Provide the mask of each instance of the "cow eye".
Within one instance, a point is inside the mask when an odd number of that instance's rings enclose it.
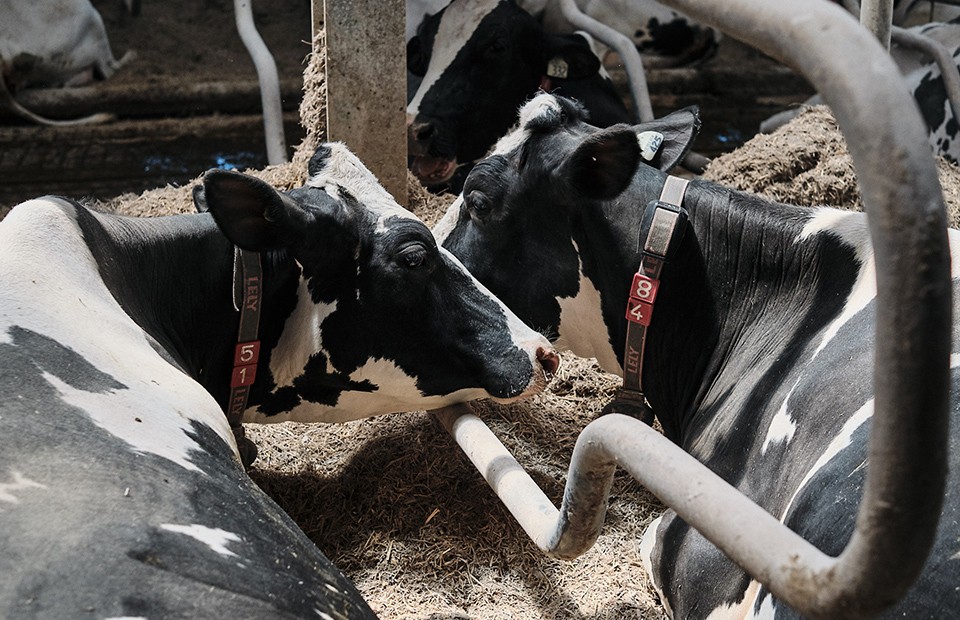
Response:
[[[397,259],[401,265],[410,269],[416,269],[421,267],[426,263],[427,257],[427,250],[422,244],[414,243],[405,247],[398,252]]]
[[[489,201],[486,195],[479,190],[472,190],[464,196],[464,201],[469,211],[475,216],[481,218],[487,215],[489,211]]]

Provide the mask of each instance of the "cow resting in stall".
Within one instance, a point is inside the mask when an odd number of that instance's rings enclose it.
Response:
[[[466,180],[463,192],[434,230],[440,242],[526,322],[579,355],[595,357],[610,372],[638,371],[649,406],[669,438],[826,554],[836,556],[846,545],[853,530],[865,476],[866,444],[873,411],[874,324],[876,309],[875,261],[864,213],[777,204],[704,181],[680,182],[666,173],[683,157],[700,126],[696,110],[686,109],[650,123],[599,129],[585,123],[582,108],[573,101],[543,93],[521,108],[518,128],[499,141],[492,155],[478,163]],[[795,613],[669,510],[648,528],[641,546],[645,566],[668,611],[676,618],[796,617]],[[960,607],[960,543],[960,416],[957,363],[952,368],[953,398],[947,492],[933,550],[917,583],[884,617],[944,618]],[[670,192],[690,219],[657,245],[671,255],[657,278],[635,278],[650,219],[669,179]],[[643,347],[625,356],[628,316],[648,328]],[[960,261],[960,235],[950,230],[955,285]]]
[[[947,67],[952,75],[945,77],[938,61],[930,56],[929,46],[940,46],[943,55],[956,65],[960,47],[960,16],[950,21],[926,23],[905,29],[893,28],[890,54],[903,76],[906,88],[916,102],[927,128],[929,142],[933,152],[956,164],[960,161],[960,121],[956,116],[957,112],[948,95],[948,85],[960,78],[955,67]],[[800,108],[792,108],[774,115],[762,122],[759,129],[761,133],[771,133],[799,114]],[[805,105],[818,105],[824,103],[819,94],[806,100]]]
[[[102,18],[89,0],[23,2],[19,0],[0,0],[0,80],[0,109],[5,108],[22,117],[40,124],[53,125],[102,122],[111,118],[106,114],[97,114],[79,119],[60,121],[44,118],[26,109],[13,98],[12,92],[21,87],[51,87],[74,86],[108,78],[124,64],[133,58],[133,52],[128,52],[118,60],[113,55]],[[139,12],[139,0],[127,0],[128,10],[135,14]]]
[[[19,204],[0,225],[0,452],[5,456],[0,471],[0,615],[4,617],[282,617],[365,618],[374,615],[355,589],[294,524],[245,474],[225,412],[236,385],[250,388],[243,422],[340,421],[479,398],[510,402],[542,390],[558,362],[546,338],[526,327],[441,247],[419,220],[397,205],[360,162],[340,144],[328,144],[315,152],[306,186],[283,194],[253,177],[225,171],[210,171],[195,196],[207,213],[140,219],[94,212],[64,198],[46,197]],[[243,313],[237,308],[261,308],[257,344],[236,341]],[[238,246],[244,260],[259,251],[263,263],[259,290],[237,266]]]

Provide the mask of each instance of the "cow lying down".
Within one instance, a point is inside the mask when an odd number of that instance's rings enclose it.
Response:
[[[13,98],[12,92],[24,87],[51,87],[74,86],[108,78],[124,64],[133,59],[134,53],[128,52],[118,60],[113,55],[102,17],[89,0],[69,0],[30,2],[19,0],[0,0],[0,107],[31,121],[48,125],[64,125],[107,121],[112,117],[108,114],[97,114],[73,120],[59,121],[42,117],[26,109]],[[139,0],[127,0],[128,11],[139,13]]]
[[[640,259],[638,243],[646,206],[660,197],[670,169],[685,154],[700,124],[695,110],[683,110],[648,124],[598,129],[585,123],[577,103],[543,93],[521,108],[518,128],[500,140],[492,155],[478,163],[466,180],[463,193],[434,230],[441,243],[524,320],[581,356],[594,356],[608,371],[620,373],[625,364],[628,296],[655,301],[653,317],[641,303],[629,302],[632,319],[649,323],[644,349],[626,359],[627,368],[641,367],[643,392],[668,437],[826,553],[836,556],[849,541],[864,483],[867,439],[873,408],[875,265],[864,213],[776,204],[705,181],[692,181],[679,201],[690,217],[687,224],[656,211],[665,221],[677,221],[677,235],[655,241],[672,256],[656,279],[634,278]],[[676,618],[787,617],[797,616],[669,510],[646,531],[641,548],[645,565],[666,607]],[[949,481],[935,546],[919,581],[885,617],[938,618],[953,616],[960,607],[960,386],[958,341],[955,330]],[[654,132],[664,139],[657,152],[642,152],[637,138],[639,132]],[[960,264],[960,233],[949,231],[955,278]]]
[[[62,198],[45,197],[17,205],[0,225],[0,545],[0,617],[362,618],[374,615],[353,587],[275,504],[246,477],[225,412],[237,358],[249,363],[247,345],[237,345],[239,305],[260,305],[259,360],[240,367],[252,381],[244,422],[293,420],[334,422],[479,398],[513,401],[541,390],[558,362],[547,340],[525,326],[466,271],[413,215],[399,207],[354,156],[338,143],[322,146],[310,161],[308,185],[284,194],[249,176],[219,171],[208,172],[198,197],[209,213],[138,219],[97,213]],[[260,294],[235,296],[235,246],[261,254],[263,273]]]

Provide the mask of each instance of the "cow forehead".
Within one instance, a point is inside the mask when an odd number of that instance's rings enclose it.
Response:
[[[441,75],[452,63],[463,46],[474,34],[486,16],[500,4],[503,0],[481,0],[459,1],[455,0],[445,8],[436,34],[429,64],[423,80],[415,95],[408,105],[407,113],[414,116],[418,113],[420,105],[425,95],[439,79]]]
[[[418,221],[421,220],[399,205],[355,154],[350,151],[342,142],[332,142],[327,144],[330,154],[324,159],[322,168],[307,180],[307,186],[322,189],[332,196],[336,196],[340,188],[345,189],[376,217],[378,230],[384,229],[386,220],[393,217]]]
[[[531,131],[527,128],[532,124],[542,125],[550,119],[558,119],[562,111],[562,106],[555,96],[547,93],[540,93],[524,104],[519,111],[518,125],[498,141],[493,150],[492,155],[508,155],[523,145],[529,139]]]

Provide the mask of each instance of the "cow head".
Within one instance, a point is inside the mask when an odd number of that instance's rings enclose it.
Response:
[[[627,247],[631,255],[619,262],[633,262],[637,231],[630,222],[616,223],[611,211],[629,186],[635,195],[644,182],[646,196],[624,199],[624,212],[639,218],[647,201],[657,198],[664,170],[673,167],[686,153],[700,124],[694,109],[682,110],[659,120],[635,126],[619,125],[601,130],[584,122],[581,108],[574,101],[542,93],[521,108],[518,128],[499,141],[492,155],[478,163],[467,178],[462,193],[435,229],[436,238],[527,323],[579,354],[596,357],[607,370],[618,371],[618,363],[610,344],[610,330],[619,331],[630,274],[610,273],[598,252]],[[602,296],[606,282],[625,280],[616,303]]]
[[[512,0],[454,0],[443,10],[425,20],[418,33],[407,45],[408,69],[423,79],[407,108],[408,134],[413,172],[427,186],[439,185],[450,179],[458,166],[479,159],[514,123],[518,107],[549,79],[576,79],[598,74],[600,64],[586,40],[577,35],[553,35],[545,33],[539,23]]]
[[[546,339],[524,325],[468,273],[458,260],[438,246],[430,231],[413,215],[399,206],[354,155],[339,143],[321,146],[310,162],[307,185],[284,194],[251,176],[213,170],[205,176],[201,198],[228,239],[240,248],[263,253],[265,265],[294,273],[287,298],[277,294],[272,307],[288,307],[281,331],[270,351],[266,375],[250,395],[257,412],[247,420],[268,417],[309,421],[340,421],[391,412],[433,408],[480,397],[510,402],[541,390],[559,362]],[[263,312],[272,303],[268,295]]]

